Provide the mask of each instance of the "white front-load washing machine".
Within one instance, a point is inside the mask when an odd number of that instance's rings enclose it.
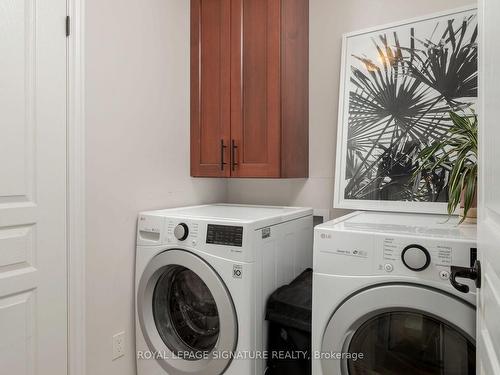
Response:
[[[314,230],[313,301],[313,375],[359,375],[364,374],[399,375],[475,375],[475,285],[469,280],[454,280],[462,293],[451,285],[450,275],[455,276],[457,271],[470,270],[475,260],[476,234],[474,225],[458,224],[458,219],[440,215],[363,212],[357,212],[318,226]]]
[[[136,342],[138,375],[263,375],[265,368],[265,347],[266,341],[265,306],[267,298],[277,288],[291,281],[306,268],[312,266],[312,210],[307,208],[234,205],[219,204],[144,212],[138,217],[136,263]]]

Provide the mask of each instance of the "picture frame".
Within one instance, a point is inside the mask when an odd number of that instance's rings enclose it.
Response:
[[[477,7],[468,6],[429,15],[343,34],[335,172],[334,208],[402,212],[446,214],[447,210],[446,172],[441,173],[432,180],[412,181],[411,171],[415,168],[419,152],[433,141],[445,136],[451,123],[447,118],[448,110],[463,108],[473,109],[477,100]],[[458,88],[451,95],[441,88],[442,81],[451,77],[466,77],[455,81],[449,86]],[[464,70],[453,75],[451,59],[458,56],[463,59]],[[434,71],[433,65],[442,63],[450,77],[443,78]]]

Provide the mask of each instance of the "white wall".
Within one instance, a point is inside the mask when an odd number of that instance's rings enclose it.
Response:
[[[92,375],[124,375],[135,374],[134,350],[133,287],[136,214],[142,210],[212,201],[224,201],[226,194],[226,184],[224,180],[196,179],[189,178],[189,1],[185,0],[87,0],[87,96],[87,248],[87,374]],[[125,329],[127,337],[126,357],[111,362],[111,339],[113,334]]]
[[[310,0],[310,179],[303,180],[230,180],[228,184],[228,201],[233,202],[298,205],[311,206],[315,208],[332,208],[333,197],[334,165],[336,145],[338,97],[339,89],[341,38],[344,33],[454,8],[474,3],[470,0],[420,0],[412,1],[390,0]],[[332,217],[339,216],[347,211],[341,210],[332,210]]]

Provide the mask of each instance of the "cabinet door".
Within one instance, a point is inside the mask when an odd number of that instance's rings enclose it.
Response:
[[[230,174],[234,177],[280,177],[280,171],[280,0],[233,0],[231,10],[231,138],[232,170]]]
[[[230,175],[229,161],[230,153],[229,143],[230,139],[230,20],[231,0],[191,0],[191,175],[202,177],[226,177]]]

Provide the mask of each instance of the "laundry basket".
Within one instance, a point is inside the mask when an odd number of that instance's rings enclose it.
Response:
[[[277,289],[268,299],[266,311],[266,318],[269,322],[268,357],[266,375],[311,375],[311,321],[312,299],[312,269],[307,269],[289,284]]]

